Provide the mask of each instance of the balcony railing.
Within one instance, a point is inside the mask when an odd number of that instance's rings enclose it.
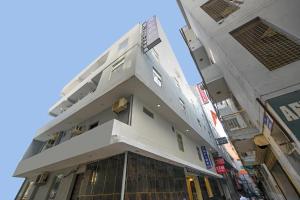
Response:
[[[234,113],[229,114],[221,116],[221,120],[223,124],[225,129],[229,134],[232,137],[238,136],[242,134],[242,135],[253,134],[257,134],[260,132],[259,131],[252,123],[249,119],[246,112],[243,110],[241,110]]]

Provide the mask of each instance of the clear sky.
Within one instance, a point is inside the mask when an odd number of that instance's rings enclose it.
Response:
[[[185,23],[175,0],[129,0],[125,1],[119,0],[87,0],[83,1],[69,0],[53,0],[49,1],[33,0],[6,0],[0,0],[0,61],[1,73],[0,84],[1,98],[0,102],[2,112],[1,119],[1,137],[0,188],[0,200],[9,200],[14,198],[23,180],[19,178],[12,178],[13,172],[31,141],[37,129],[51,119],[47,113],[50,106],[58,100],[62,87],[95,58],[137,23],[145,20],[154,14],[158,16],[186,76],[190,84],[196,84],[200,79],[198,73],[181,36],[179,30]]]

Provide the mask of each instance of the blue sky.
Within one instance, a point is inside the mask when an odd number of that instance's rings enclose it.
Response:
[[[2,142],[1,147],[0,178],[0,198],[4,200],[13,199],[23,180],[19,178],[13,178],[12,175],[15,168],[32,139],[36,130],[52,118],[47,113],[49,107],[58,99],[62,87],[95,58],[132,27],[137,23],[143,21],[154,14],[158,16],[187,78],[190,84],[196,84],[200,79],[199,75],[179,32],[179,28],[185,24],[175,0],[155,0],[147,1],[137,0],[119,1],[115,0],[103,1],[98,0],[76,1],[67,0],[63,1],[54,0],[50,1],[24,0],[17,1],[11,0],[5,2],[0,0],[0,58],[1,76],[0,80],[1,98],[0,102],[2,112],[1,119],[2,128],[1,132]]]

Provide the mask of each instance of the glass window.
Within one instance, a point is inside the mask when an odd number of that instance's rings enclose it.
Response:
[[[184,151],[184,149],[182,137],[178,132],[177,134],[177,138],[178,146],[181,151]]]
[[[90,130],[98,126],[99,122],[98,121],[90,125],[89,130]]]
[[[197,118],[198,125],[201,127],[202,127],[201,124],[200,120]]]
[[[21,196],[20,200],[28,200],[32,198],[32,195],[35,188],[34,182],[32,181],[28,182],[25,185],[24,189],[23,190],[22,188],[23,192],[21,192]]]
[[[154,82],[160,87],[162,87],[162,77],[158,71],[154,68],[153,69],[153,74]]]
[[[128,153],[128,160],[126,177],[125,200],[133,200],[154,199],[158,200],[163,199],[176,199],[180,200],[184,199],[188,199],[184,172],[183,168],[175,166],[136,154],[132,153]]]
[[[184,101],[180,98],[179,99],[180,105],[181,105],[183,110],[185,110],[185,105]]]
[[[202,153],[199,147],[197,145],[196,147],[198,155],[200,161],[204,161],[202,159]]]
[[[84,173],[77,176],[73,189],[71,197],[71,200],[86,199],[84,200],[99,199],[105,199],[107,200],[120,199],[120,197],[122,182],[124,163],[124,154],[114,156],[107,159],[97,161],[93,163],[87,165],[87,169]]]
[[[49,193],[49,195],[48,199],[51,200],[55,199],[59,186],[63,178],[63,174],[59,174],[61,175],[57,175],[54,180],[53,184]]]
[[[149,111],[149,110],[144,107],[143,108],[143,112],[149,116],[149,117],[154,118],[154,117],[153,113]]]
[[[112,68],[112,72],[117,71],[119,69],[120,69],[121,66],[123,66],[125,59],[126,58],[123,58],[121,59],[114,64],[113,64]]]
[[[179,89],[180,87],[180,85],[177,79],[175,78],[174,77],[176,85]]]

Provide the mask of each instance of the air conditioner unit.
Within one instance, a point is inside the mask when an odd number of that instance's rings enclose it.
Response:
[[[126,100],[123,96],[123,98],[121,98],[113,103],[112,107],[112,111],[116,113],[119,113],[127,109],[127,102],[128,104],[127,98]]]
[[[72,131],[72,135],[74,136],[81,135],[79,134],[83,133],[83,127],[81,126],[76,126]]]
[[[35,180],[35,184],[39,185],[44,184],[47,182],[49,173],[48,172],[44,172],[44,173],[38,175]]]

